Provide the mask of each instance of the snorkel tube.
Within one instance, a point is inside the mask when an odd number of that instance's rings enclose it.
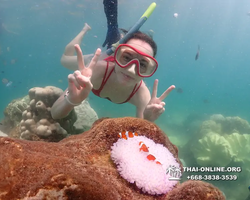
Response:
[[[120,39],[117,43],[113,44],[111,48],[107,49],[106,53],[107,55],[111,55],[119,45],[124,43],[126,41],[131,37],[133,33],[137,32],[140,28],[146,21],[152,13],[154,10],[156,6],[156,4],[154,1],[147,9],[141,17],[137,22],[127,33],[124,37]]]

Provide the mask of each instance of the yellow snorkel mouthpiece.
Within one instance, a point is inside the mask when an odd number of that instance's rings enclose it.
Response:
[[[147,9],[141,17],[142,18],[147,17],[145,18],[149,18],[149,17],[152,13],[154,10],[156,6],[156,4],[154,1]]]

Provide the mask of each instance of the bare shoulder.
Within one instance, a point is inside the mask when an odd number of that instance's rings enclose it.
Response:
[[[92,67],[92,72],[91,81],[93,85],[99,84],[98,83],[99,81],[97,80],[101,80],[103,78],[106,68],[107,63],[105,61],[99,60],[96,64],[96,65]]]
[[[109,66],[114,65],[113,62],[108,61],[110,62],[105,61],[107,60],[105,60],[108,56],[104,54],[105,55],[100,55],[100,56],[96,64],[96,66],[95,64],[92,68],[93,75],[96,74],[103,74],[105,71],[108,63],[109,63]]]
[[[93,85],[94,89],[98,89],[100,86],[102,82],[103,78],[104,77],[108,62],[106,61],[102,59],[103,60],[98,60],[95,66],[93,66],[92,71],[91,81]],[[108,74],[109,72],[112,68],[113,67],[108,67]],[[115,65],[113,63],[109,62],[109,66]]]
[[[143,107],[147,105],[151,98],[151,95],[149,90],[145,83],[142,80],[142,83],[139,89],[134,96],[130,99],[129,103],[130,103],[136,106],[137,107],[141,107],[141,106]]]

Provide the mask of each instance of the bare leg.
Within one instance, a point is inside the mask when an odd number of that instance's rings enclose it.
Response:
[[[61,64],[66,68],[67,68],[71,70],[77,70],[78,68],[77,58],[76,55],[74,55],[75,52],[74,45],[77,44],[81,45],[80,44],[82,40],[84,35],[85,35],[87,31],[91,29],[91,28],[86,22],[83,28],[79,34],[65,47],[65,49],[64,53],[61,58]]]
[[[83,38],[83,37],[86,33],[87,31],[91,29],[91,28],[86,22],[83,28],[79,34],[65,47],[64,55],[69,56],[73,56],[75,51],[74,46],[75,44],[79,44],[79,46],[81,42]]]

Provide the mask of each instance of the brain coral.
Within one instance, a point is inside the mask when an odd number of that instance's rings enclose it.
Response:
[[[189,181],[176,185],[169,193],[155,196],[144,193],[135,186],[135,184],[129,183],[121,177],[117,170],[116,164],[111,159],[111,146],[118,140],[117,135],[121,130],[129,130],[133,132],[138,131],[139,136],[144,136],[165,147],[169,150],[179,164],[181,164],[178,158],[178,149],[171,143],[167,137],[155,124],[143,119],[132,118],[107,119],[96,121],[91,129],[82,134],[70,136],[57,143],[51,143],[39,141],[29,141],[4,137],[0,137],[0,200],[22,199],[29,200],[45,199],[82,200],[115,200],[119,199],[126,200],[212,200],[225,200],[223,194],[214,186],[205,182]]]

